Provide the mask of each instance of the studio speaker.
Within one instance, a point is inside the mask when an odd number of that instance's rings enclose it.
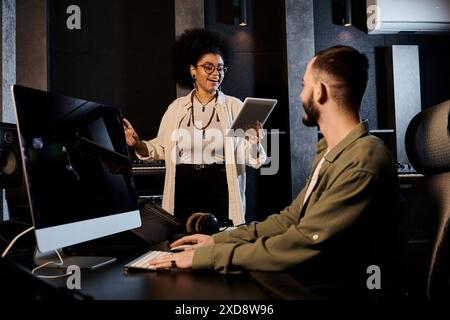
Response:
[[[19,187],[22,183],[22,163],[20,149],[20,145],[18,139],[17,128],[15,124],[5,123],[0,123],[0,188],[3,189]]]

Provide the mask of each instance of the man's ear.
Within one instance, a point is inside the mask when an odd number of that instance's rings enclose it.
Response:
[[[328,95],[329,95],[327,86],[321,81],[318,81],[315,86],[314,91],[315,100],[320,104],[324,104],[328,99]]]

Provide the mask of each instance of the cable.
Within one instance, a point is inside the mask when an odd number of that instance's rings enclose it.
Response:
[[[32,226],[19,234],[10,242],[8,246],[4,251],[1,256],[1,258],[4,258],[17,240],[22,236],[27,233],[33,230],[35,226]],[[35,268],[30,272],[34,274],[36,270],[40,269],[50,264],[55,264],[61,266],[63,265],[63,260],[58,251],[59,250],[55,250],[56,253],[60,261],[61,262],[55,262],[53,261],[47,262],[42,265]],[[40,275],[36,275],[37,277],[51,279],[55,279],[65,277],[71,275],[71,273],[66,273],[62,275],[52,276]],[[2,239],[4,240],[3,236]]]
[[[31,227],[22,232],[13,239],[8,246],[4,251],[1,256],[1,258],[4,258],[14,244],[20,237],[29,232],[33,230],[34,228],[34,226]]]
[[[64,263],[62,258],[58,250],[54,250],[56,253],[60,261],[61,262],[57,262],[51,261],[47,262],[33,269],[31,272],[33,274],[38,270],[48,265],[53,264],[60,266],[62,266]],[[52,276],[48,275],[42,275],[36,274],[36,276],[40,278],[51,279],[57,279],[66,277],[72,274],[73,273],[66,272],[65,274]]]
[[[30,227],[32,226],[31,224],[19,221],[12,220],[8,220],[7,223],[11,223],[23,225]],[[0,240],[4,241],[7,245],[8,244],[11,242],[8,240],[0,234]]]

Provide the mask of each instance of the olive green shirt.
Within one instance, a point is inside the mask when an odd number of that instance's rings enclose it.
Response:
[[[335,248],[344,248],[350,251],[372,236],[371,232],[383,222],[384,216],[394,215],[397,207],[396,198],[398,194],[398,179],[392,156],[381,140],[368,134],[368,125],[366,121],[358,125],[337,145],[325,155],[327,149],[326,141],[322,138],[317,145],[317,154],[312,167],[312,173],[324,154],[325,160],[320,171],[318,181],[305,205],[303,201],[311,174],[306,185],[289,207],[279,213],[269,216],[265,221],[242,226],[231,231],[225,231],[214,235],[215,245],[196,249],[193,260],[193,269],[213,269],[222,273],[228,273],[244,269],[262,271],[280,271],[292,268],[324,253],[328,250],[341,250]],[[358,254],[356,250],[350,254]]]

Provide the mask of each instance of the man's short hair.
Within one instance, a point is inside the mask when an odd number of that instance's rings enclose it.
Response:
[[[331,95],[342,105],[350,107],[354,112],[359,112],[361,101],[367,86],[368,78],[368,70],[369,66],[367,57],[353,48],[348,46],[335,46],[318,52],[315,56],[315,60],[313,64],[313,71],[317,77],[330,77],[332,81],[329,83],[332,87]]]

